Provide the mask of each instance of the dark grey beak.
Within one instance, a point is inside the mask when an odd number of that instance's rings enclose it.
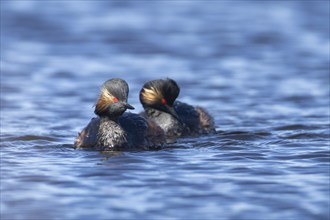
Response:
[[[135,109],[133,106],[127,103],[125,103],[126,110],[127,109],[133,109],[131,110]]]
[[[180,122],[181,122],[181,120],[175,111],[174,108],[167,105],[166,104],[166,109],[168,112],[169,113]]]

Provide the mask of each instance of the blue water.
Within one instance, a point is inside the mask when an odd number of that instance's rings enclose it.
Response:
[[[1,219],[213,219],[254,219],[271,220],[329,219],[329,176],[330,172],[329,129],[329,1],[310,1],[53,1],[1,1],[1,187],[0,214]],[[137,94],[147,80],[169,77],[175,79],[181,87],[179,100],[204,107],[214,116],[218,134],[196,138],[184,138],[162,150],[133,152],[106,152],[74,150],[72,146],[75,136],[93,116],[93,106],[98,95],[100,86],[104,81],[114,77],[124,78],[130,85],[129,102],[136,108],[133,112],[143,111]]]

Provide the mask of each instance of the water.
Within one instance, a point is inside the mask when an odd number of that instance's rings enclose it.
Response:
[[[233,1],[161,1],[157,2],[139,1],[1,1],[1,219],[268,219],[329,219],[329,1]],[[111,77],[121,77],[130,84],[129,100],[139,113],[142,109],[137,95],[144,82],[157,78],[172,77],[182,86],[179,100],[207,108],[215,119],[218,134],[196,138],[184,138],[177,143],[158,151],[126,152],[104,152],[73,150],[72,144],[76,135],[93,116],[93,107],[101,84]]]

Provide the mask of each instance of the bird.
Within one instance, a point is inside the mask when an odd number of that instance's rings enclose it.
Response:
[[[183,102],[176,100],[180,92],[180,88],[174,79],[167,78],[165,79],[158,79],[149,81],[145,83],[140,91],[139,98],[144,110],[144,111],[139,114],[148,120],[156,122],[165,132],[167,143],[172,143],[176,141],[178,137],[187,136],[195,136],[203,134],[210,134],[215,133],[215,125],[213,117],[203,108],[199,106],[193,106]]]
[[[93,149],[105,151],[110,150],[148,150],[159,149],[163,147],[165,143],[165,132],[154,122],[148,121],[143,117],[138,114],[125,112],[128,109],[134,109],[134,107],[127,102],[128,98],[129,88],[127,83],[125,80],[118,78],[113,78],[103,83],[100,90],[101,90],[95,106],[94,113],[98,116],[91,119],[87,126],[79,133],[75,140],[74,145],[76,149],[92,148]]]

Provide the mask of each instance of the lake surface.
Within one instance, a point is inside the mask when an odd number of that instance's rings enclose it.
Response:
[[[329,91],[329,1],[323,1],[161,1],[157,2],[135,1],[1,1],[1,215],[1,219],[190,219],[293,219],[329,219]],[[103,81],[115,77],[124,78],[130,85],[129,101],[135,108],[136,113],[142,110],[138,97],[139,90],[145,82],[152,79],[169,77],[175,79],[181,87],[179,100],[204,107],[214,116],[217,134],[195,138],[184,138],[160,151],[120,152],[106,152],[75,150],[72,145],[76,135],[93,117],[93,107]]]

